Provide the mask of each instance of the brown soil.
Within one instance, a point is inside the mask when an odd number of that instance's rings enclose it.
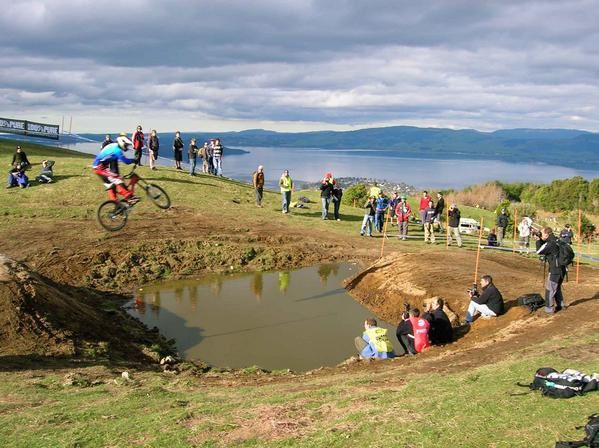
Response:
[[[4,260],[4,276],[0,281],[0,356],[79,356],[90,347],[108,357],[141,360],[153,356],[143,347],[158,341],[156,334],[145,332],[114,306],[125,299],[111,294],[132,292],[143,283],[166,277],[197,276],[207,272],[246,271],[291,268],[341,260],[359,260],[366,265],[374,262],[380,250],[380,238],[366,239],[329,232],[307,231],[262,220],[242,225],[234,222],[214,224],[213,218],[178,209],[159,219],[137,219],[123,231],[109,236],[88,221],[38,222],[12,229],[0,230],[0,253],[26,263],[29,268]],[[543,267],[535,260],[516,255],[482,251],[479,272],[493,275],[510,308],[505,315],[488,321],[477,321],[467,334],[461,334],[458,342],[445,347],[436,347],[421,356],[400,361],[411,369],[430,368],[432,364],[449,368],[444,358],[452,352],[452,366],[479,365],[501,357],[519,347],[528,347],[574,326],[577,330],[594,329],[599,318],[599,277],[593,268],[581,268],[581,281],[577,286],[572,277],[564,287],[566,299],[573,306],[551,318],[538,313],[530,316],[523,308],[512,306],[514,299],[523,293],[543,291]],[[468,301],[466,291],[474,281],[475,252],[465,250],[415,247],[408,244],[399,252],[392,252],[348,282],[349,291],[376,315],[392,323],[398,321],[405,301],[419,307],[432,296],[443,297],[458,319],[463,318]],[[397,250],[399,246],[390,244],[388,250]]]

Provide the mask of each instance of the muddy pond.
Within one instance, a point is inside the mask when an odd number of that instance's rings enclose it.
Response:
[[[146,285],[129,307],[129,313],[138,318],[151,328],[156,326],[165,337],[175,339],[178,352],[187,360],[201,360],[218,367],[244,368],[255,365],[269,370],[290,369],[296,371],[303,371],[323,366],[333,366],[355,354],[354,337],[362,333],[364,319],[373,315],[368,310],[355,302],[342,286],[342,280],[357,273],[358,265],[343,263],[316,266],[292,271],[210,276],[199,280],[183,280]],[[381,321],[380,325],[389,329],[390,337],[396,346],[395,328]]]

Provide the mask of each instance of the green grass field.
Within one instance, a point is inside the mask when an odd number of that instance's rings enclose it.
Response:
[[[258,374],[253,368],[239,372],[196,374],[190,370],[178,375],[131,370],[131,382],[121,378],[121,370],[100,360],[94,365],[82,368],[76,361],[61,368],[40,367],[24,371],[3,369],[0,357],[0,447],[221,447],[225,446],[258,447],[553,447],[556,440],[581,439],[582,433],[574,428],[585,423],[587,415],[599,411],[599,392],[567,400],[553,400],[534,393],[513,396],[527,391],[514,385],[517,381],[530,382],[536,369],[545,365],[560,369],[570,367],[589,372],[599,372],[599,331],[582,336],[557,335],[540,345],[518,349],[498,363],[461,369],[454,366],[448,374],[442,366],[452,364],[449,357],[430,362],[431,357],[410,363],[421,373],[412,373],[403,359],[347,370],[340,369],[296,376],[288,373]],[[231,220],[242,226],[258,224],[265,219],[309,232],[313,229],[357,235],[363,214],[360,208],[342,207],[342,222],[321,221],[319,201],[284,217],[280,212],[280,194],[273,192],[266,193],[265,209],[255,209],[253,188],[243,183],[206,176],[193,177],[166,168],[153,172],[142,166],[139,173],[164,187],[172,197],[174,207],[215,217],[215,227],[222,220]],[[23,189],[0,189],[1,228],[15,230],[26,221],[89,220],[95,225],[95,209],[107,197],[100,182],[90,170],[91,156],[32,145],[23,145],[34,166],[29,174],[34,178],[44,157],[56,160],[56,183]],[[135,223],[136,216],[150,218],[164,213],[144,201],[137,206],[129,224]],[[0,140],[0,164],[8,168],[14,147],[13,142]],[[491,213],[462,207],[463,216],[492,220]],[[318,201],[318,191],[296,192],[306,196]],[[390,238],[388,251],[405,243]],[[409,247],[424,248],[422,241],[409,241]],[[67,375],[77,372],[76,381],[65,382]],[[467,248],[475,248],[476,239],[468,239]],[[415,225],[410,234],[422,236]]]

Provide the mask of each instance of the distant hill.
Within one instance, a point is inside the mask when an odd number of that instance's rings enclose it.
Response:
[[[490,132],[482,132],[474,130],[457,130],[438,128],[423,128],[407,126],[393,126],[395,127],[371,128],[350,131],[323,131],[292,133],[277,132],[260,129],[254,129],[237,132],[185,132],[183,136],[187,141],[191,136],[197,136],[200,141],[205,138],[216,136],[220,137],[226,147],[265,147],[302,148],[383,150],[397,157],[468,159],[489,159],[509,161],[533,162],[571,167],[580,169],[599,170],[599,134],[585,131],[565,129],[513,129]],[[173,133],[160,134],[163,141],[171,142]],[[81,134],[89,138],[103,138],[98,134]]]

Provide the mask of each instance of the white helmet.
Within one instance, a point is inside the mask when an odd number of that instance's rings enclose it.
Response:
[[[131,148],[133,144],[131,140],[128,137],[124,136],[119,136],[117,139],[117,143],[120,148],[124,151],[126,151]]]

